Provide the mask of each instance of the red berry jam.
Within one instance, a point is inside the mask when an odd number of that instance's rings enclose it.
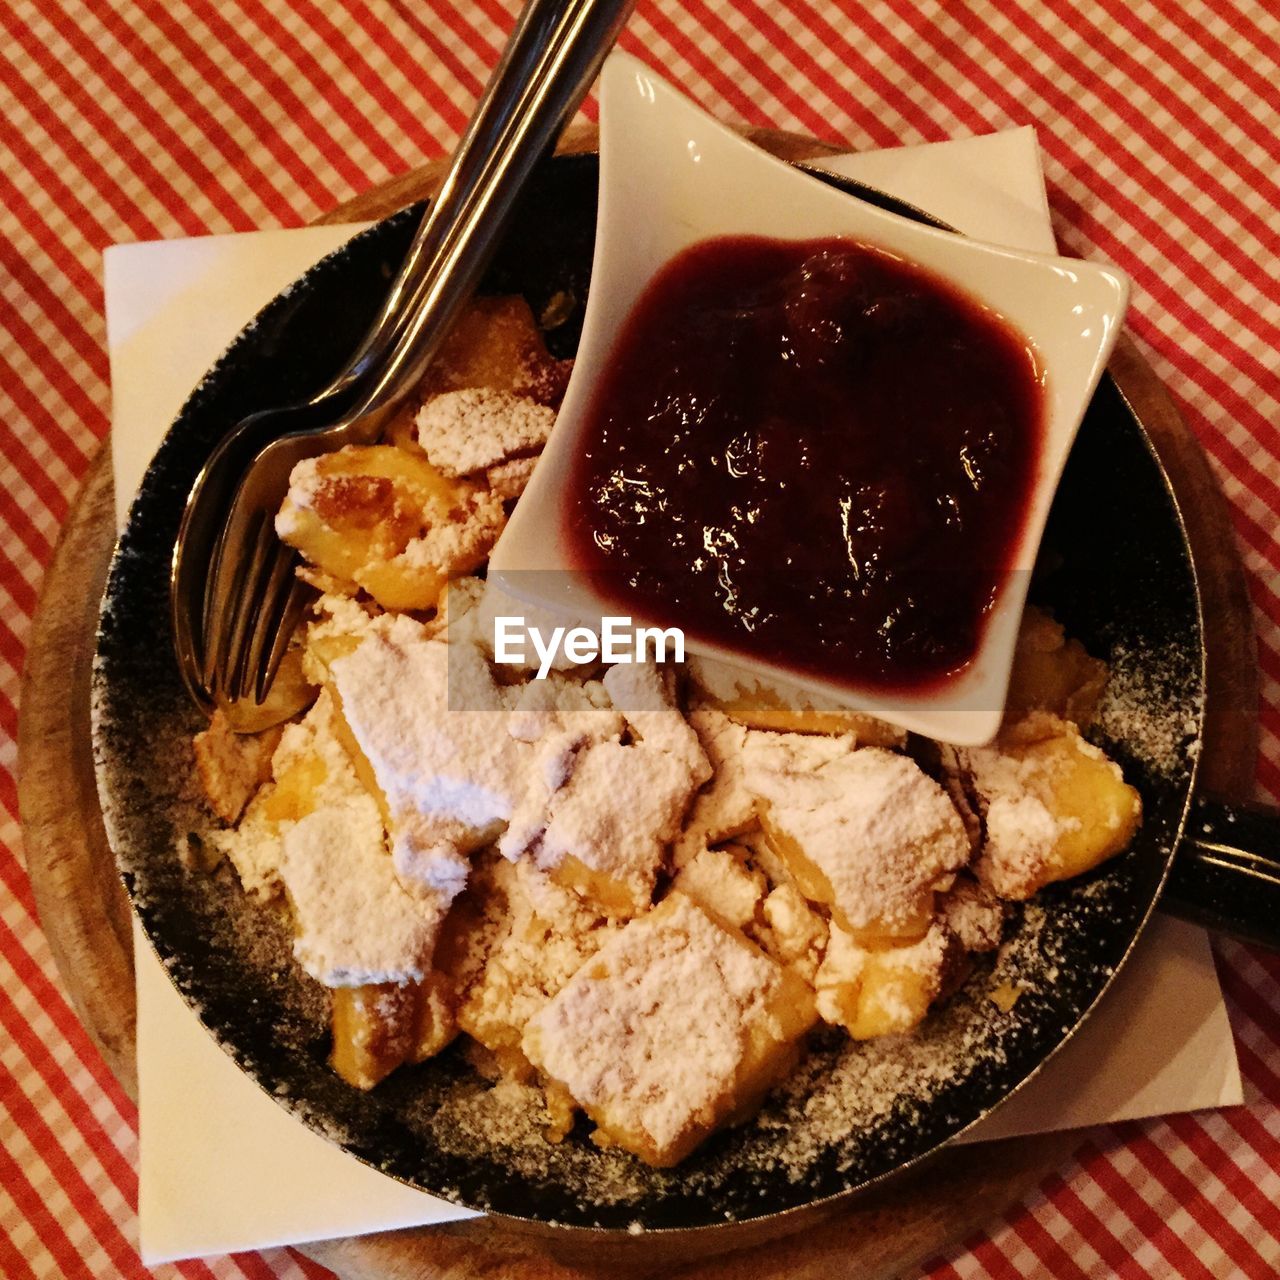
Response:
[[[696,245],[675,259],[651,282],[624,325],[589,410],[583,445],[570,479],[567,532],[574,559],[618,609],[809,675],[882,692],[928,689],[963,671],[976,653],[992,603],[1017,551],[1042,446],[1043,379],[1029,342],[1003,319],[924,270],[873,246],[842,240],[792,242],[727,237]]]

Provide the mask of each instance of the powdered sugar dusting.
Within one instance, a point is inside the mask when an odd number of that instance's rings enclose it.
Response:
[[[632,923],[612,939],[526,1027],[524,1045],[529,1056],[592,1111],[603,1108],[613,1126],[635,1133],[661,1152],[670,1149],[693,1126],[710,1126],[726,1094],[732,1095],[741,1061],[744,1029],[763,1015],[762,999],[778,985],[782,971],[768,958],[722,930],[683,894],[673,894],[660,909]]]
[[[1197,745],[1204,700],[1197,657],[1190,644],[1169,642],[1156,652],[1122,643],[1115,646],[1110,657],[1110,673],[1097,716],[1097,727],[1106,739],[1123,743],[1160,777],[1171,777],[1186,769]],[[1181,703],[1186,708],[1184,716],[1170,716],[1170,706]]]
[[[555,411],[530,398],[505,391],[478,387],[445,392],[433,396],[421,407],[416,422],[418,440],[432,462],[449,476],[466,476],[496,466],[517,455],[543,447],[555,422]]]
[[[927,894],[939,877],[964,865],[971,855],[966,831],[947,794],[910,759],[879,748],[865,748],[836,756],[805,772],[762,766],[749,754],[745,786],[768,805],[768,823],[786,838],[794,841],[830,884],[832,911],[851,929],[904,922],[920,910],[921,894]]]

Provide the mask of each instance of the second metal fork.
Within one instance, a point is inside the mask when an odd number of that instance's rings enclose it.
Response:
[[[171,613],[178,661],[189,693],[208,712],[223,706],[240,732],[261,729],[288,717],[306,705],[301,694],[267,697],[310,592],[295,576],[296,553],[276,539],[273,520],[287,492],[290,473],[298,462],[348,444],[373,442],[395,408],[421,377],[490,259],[526,178],[578,107],[627,18],[634,0],[528,0],[375,323],[343,369],[324,390],[305,403],[253,414],[233,429],[202,468],[188,499],[174,549],[170,582]]]

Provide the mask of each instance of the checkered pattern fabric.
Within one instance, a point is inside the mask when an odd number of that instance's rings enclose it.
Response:
[[[0,826],[0,1275],[18,1278],[145,1276],[135,1250],[136,1114],[77,1023],[61,988],[24,873],[14,774],[19,673],[44,566],[90,456],[107,432],[109,404],[100,279],[100,251],[112,242],[301,224],[384,178],[445,152],[456,138],[514,16],[514,0],[9,0],[0,9]],[[1259,789],[1280,797],[1280,305],[1280,10],[1268,0],[643,0],[621,42],[722,118],[802,132],[860,149],[936,140],[1032,122],[1040,132],[1056,232],[1065,250],[1118,263],[1136,283],[1129,327],[1211,457],[1227,496],[1254,592],[1264,689]],[[1248,1092],[1243,1108],[1097,1129],[1034,1196],[926,1267],[936,1277],[1275,1276],[1280,1261],[1280,958],[1224,942],[1217,949]],[[327,1273],[290,1251],[162,1267],[165,1277],[318,1277]]]

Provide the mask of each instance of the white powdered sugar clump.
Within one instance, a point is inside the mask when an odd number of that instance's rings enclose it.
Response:
[[[255,799],[251,802],[237,827],[230,829],[212,829],[202,836],[216,853],[226,857],[234,869],[245,892],[250,896],[261,901],[270,900],[280,891],[280,826],[266,817],[262,800]]]
[[[529,785],[497,844],[501,856],[514,861],[542,839],[550,820],[550,808],[556,795],[569,784],[584,754],[595,744],[620,741],[624,728],[623,716],[611,705],[603,685],[598,680],[579,683],[552,673],[546,680],[531,682],[521,688],[506,731],[520,741],[537,745]]]
[[[1003,904],[985,887],[967,876],[961,876],[947,893],[941,896],[939,907],[939,917],[957,937],[967,951],[979,953],[991,950],[998,946],[1002,937],[1005,915]]]
[[[298,517],[301,511],[314,511],[318,493],[330,479],[319,469],[324,454],[316,457],[303,459],[294,465],[290,473],[287,499],[275,517],[274,526],[279,537],[284,541],[296,536],[303,527]],[[350,482],[357,477],[339,477],[343,482]]]
[[[624,728],[624,718],[611,701],[604,683],[596,680],[577,681],[552,672],[544,679],[532,681],[520,687],[507,726],[508,733],[522,741],[531,742],[563,735],[578,743],[590,740],[601,741],[620,738]]]
[[[657,1150],[668,1150],[692,1127],[714,1125],[726,1096],[731,1096],[744,1054],[744,1029],[763,1014],[765,998],[779,985],[780,969],[764,955],[716,925],[689,899],[674,893],[660,910],[634,921],[609,941],[527,1025],[523,1045],[527,1055],[591,1111],[607,1113],[611,1127],[646,1136]]]
[[[1198,654],[1193,647],[1169,644],[1151,651],[1118,645],[1109,658],[1109,673],[1105,690],[1096,718],[1097,726],[1107,738],[1122,743],[1156,773],[1169,778],[1187,769],[1198,748],[1204,704],[1204,692],[1199,686]]]
[[[769,825],[794,842],[830,885],[832,909],[849,929],[908,921],[918,912],[922,898],[944,874],[959,869],[969,860],[970,848],[964,827],[945,791],[908,758],[874,747],[835,755],[807,772],[797,771],[797,748],[785,752],[773,744],[748,758],[746,785],[768,806]],[[779,770],[772,761],[785,757],[788,767]],[[828,752],[838,744],[826,739]]]
[[[453,896],[465,883],[467,853],[494,836],[508,822],[530,781],[532,748],[504,732],[509,697],[495,682],[483,654],[471,646],[427,638],[419,625],[401,615],[390,635],[369,634],[352,653],[332,662],[330,672],[348,727],[373,773],[387,805],[395,866],[411,892],[418,888]]]
[[[477,387],[440,393],[429,398],[419,412],[416,421],[418,440],[433,464],[449,476],[466,476],[499,465],[516,455],[542,449],[556,420],[554,411],[532,399],[506,391]]]
[[[422,980],[428,971],[445,908],[443,900],[411,897],[399,884],[386,850],[381,819],[375,800],[364,794],[339,805],[321,807],[299,821],[284,835],[281,871],[295,915],[297,932],[293,950],[300,964],[313,977],[328,987]]]

